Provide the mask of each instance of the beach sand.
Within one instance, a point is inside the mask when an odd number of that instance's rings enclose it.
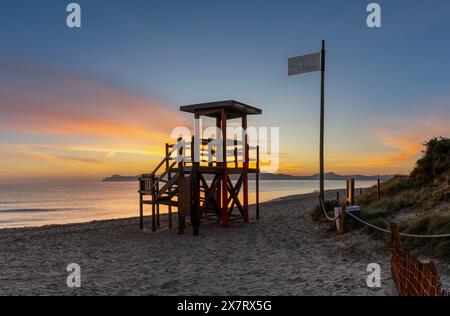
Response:
[[[316,193],[275,200],[261,205],[261,221],[247,224],[235,222],[230,229],[224,229],[212,222],[201,227],[201,236],[193,237],[189,228],[184,235],[178,235],[176,228],[168,231],[164,218],[162,223],[163,227],[154,234],[151,230],[139,231],[137,218],[38,228],[0,230],[0,295],[241,295],[398,295],[390,275],[390,261],[388,251],[384,244],[359,233],[340,236],[312,223],[309,215],[317,199]],[[66,266],[71,263],[80,264],[82,271],[82,288],[70,290],[66,285]],[[366,284],[367,266],[371,263],[379,263],[382,269],[382,289],[369,289]],[[150,227],[150,221],[147,217],[145,226]]]

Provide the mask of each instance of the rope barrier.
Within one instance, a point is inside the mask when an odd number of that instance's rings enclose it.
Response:
[[[365,225],[371,228],[387,234],[393,233],[389,230],[369,223],[361,219],[350,212],[344,210],[343,212],[344,212],[356,220]],[[418,235],[414,234],[400,233],[400,236],[410,238],[450,238],[450,234],[432,235]],[[324,202],[321,197],[320,200],[320,204],[323,211],[327,219],[331,221],[335,221],[341,216],[342,212],[335,217],[336,218],[331,218],[327,213],[324,206]]]
[[[450,234],[432,235],[420,235],[414,234],[400,233],[400,236],[404,237],[413,238],[450,238]],[[347,211],[344,211],[353,218],[362,223],[372,228],[386,233],[391,234],[391,231],[382,228],[371,224],[361,219]]]
[[[326,217],[329,221],[333,221],[333,222],[337,220],[341,215],[342,214],[338,214],[335,218],[331,218],[327,213],[325,209],[324,202],[322,199],[323,198],[318,199],[320,200],[320,206],[322,209]]]
[[[349,215],[353,218],[367,226],[379,231],[389,234],[391,234],[391,231],[374,225],[367,222],[359,218],[353,214],[347,211],[344,212]]]

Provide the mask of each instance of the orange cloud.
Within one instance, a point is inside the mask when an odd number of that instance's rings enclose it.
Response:
[[[353,130],[349,131],[347,125],[342,125],[342,128],[334,130],[332,135],[326,135],[325,168],[327,172],[332,171],[341,174],[408,174],[413,168],[423,149],[423,143],[436,136],[450,136],[450,129],[448,107],[441,104],[437,104],[426,108],[426,112],[420,113],[408,113],[399,118],[390,118],[386,119],[378,118],[373,121],[367,121],[364,129],[357,133]],[[319,169],[319,159],[318,134],[316,138],[306,137],[302,138],[296,137],[282,139],[283,145],[283,153],[280,162],[280,173],[286,173],[304,175],[316,173]]]
[[[399,119],[391,119],[387,120],[383,123],[384,127],[375,132],[373,142],[378,150],[371,152],[355,152],[345,157],[345,160],[332,160],[332,164],[336,170],[377,170],[386,171],[397,170],[404,173],[410,172],[422,150],[424,142],[436,136],[446,136],[450,135],[450,126],[448,123],[450,119],[444,114],[431,117],[420,115],[413,117],[410,116]]]
[[[57,176],[80,174],[96,176],[116,172],[126,172],[137,173],[148,170],[163,154],[164,142],[170,141],[170,132],[174,127],[187,125],[188,121],[178,111],[158,102],[110,87],[97,81],[84,77],[48,69],[18,67],[17,69],[10,66],[0,76],[6,78],[8,73],[16,79],[11,81],[1,80],[7,83],[0,88],[0,132],[7,137],[8,142],[0,146],[0,160],[3,168],[1,177],[20,175],[41,176],[48,170],[48,175]]]
[[[168,129],[185,123],[185,119],[174,110],[157,102],[140,97],[127,92],[114,89],[92,79],[65,73],[31,68],[25,70],[21,69],[23,77],[32,77],[24,81],[23,85],[14,86],[9,89],[3,88],[0,103],[0,111],[3,119],[0,128],[4,129],[31,133],[54,134],[67,134],[79,136],[90,136],[136,138],[144,139],[148,138],[155,139],[155,132],[159,137],[163,134],[168,135]],[[44,89],[41,81],[46,83]]]

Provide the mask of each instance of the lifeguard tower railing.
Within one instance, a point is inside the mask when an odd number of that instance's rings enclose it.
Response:
[[[197,159],[195,153],[195,137],[188,139],[179,138],[175,144],[166,144],[165,149],[166,154],[164,158],[151,173],[142,175],[140,179],[140,208],[141,228],[144,228],[144,204],[152,205],[152,230],[156,230],[161,225],[160,216],[160,205],[166,205],[168,210],[168,222],[169,228],[173,227],[173,214],[178,214],[180,233],[185,229],[185,216],[191,216],[193,198],[191,194],[192,179],[195,171],[200,178],[201,183],[199,201],[202,205],[199,216],[204,219],[214,219],[221,222],[222,216],[217,197],[220,193],[219,183],[223,172],[226,168],[228,175],[242,175],[229,180],[228,186],[231,195],[228,199],[230,220],[241,218],[243,216],[233,216],[233,211],[236,207],[242,213],[243,207],[239,200],[239,196],[242,188],[244,175],[243,170],[250,174],[255,174],[255,196],[256,220],[260,218],[259,203],[260,186],[259,182],[260,172],[260,161],[259,146],[244,145],[244,141],[233,139],[227,139],[226,145],[226,165],[222,159],[222,139],[198,139],[199,143]],[[248,168],[246,169],[246,161],[244,157],[248,157]],[[151,198],[146,201],[146,196]],[[174,207],[177,211],[173,212]]]

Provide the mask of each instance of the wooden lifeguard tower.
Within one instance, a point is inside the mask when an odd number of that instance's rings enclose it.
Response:
[[[227,124],[229,120],[241,119],[242,131],[247,131],[247,119],[249,115],[262,115],[262,110],[240,102],[231,100],[191,105],[180,107],[181,111],[193,114],[195,118],[195,135],[189,139],[178,138],[177,144],[166,144],[166,153],[165,157],[152,173],[143,175],[140,179],[140,227],[144,229],[144,205],[152,205],[152,230],[155,231],[160,225],[160,205],[167,205],[168,213],[169,229],[173,224],[173,208],[177,208],[179,233],[184,233],[186,215],[190,217],[194,235],[198,235],[201,221],[211,219],[220,223],[224,228],[228,228],[231,220],[240,219],[245,222],[249,222],[249,175],[253,173],[256,183],[256,219],[259,219],[259,176],[260,172],[259,155],[259,146],[250,147],[248,133],[243,133],[241,139],[236,138],[232,139],[227,139]],[[197,135],[200,129],[198,120],[202,117],[207,117],[215,119],[217,131],[222,135],[215,135],[215,139],[203,139]]]

